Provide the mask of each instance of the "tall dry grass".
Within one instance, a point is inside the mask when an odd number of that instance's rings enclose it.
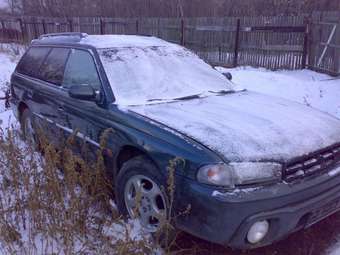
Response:
[[[75,154],[66,145],[62,150],[57,150],[45,139],[41,139],[41,146],[43,155],[35,150],[34,146],[23,143],[17,130],[11,128],[7,130],[0,130],[0,251],[6,254],[144,254],[161,253],[158,244],[152,241],[150,235],[143,233],[137,220],[124,221],[117,211],[112,200],[112,182],[105,176],[104,161],[101,151],[98,151],[96,162],[89,163]],[[71,144],[75,140],[70,137],[66,144]],[[171,251],[168,245],[164,251],[166,253]]]

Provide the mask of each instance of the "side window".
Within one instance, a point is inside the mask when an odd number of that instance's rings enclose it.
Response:
[[[18,65],[17,69],[16,70],[17,72],[22,74],[27,75],[34,77],[37,77],[38,72],[41,65],[48,54],[50,50],[50,48],[44,47],[31,47],[24,56]]]
[[[59,86],[62,84],[64,74],[65,66],[69,53],[70,49],[60,48],[53,48],[48,56],[42,65],[39,72],[39,75],[41,79]]]
[[[74,85],[88,85],[92,86],[96,90],[100,90],[101,84],[96,67],[95,63],[91,54],[85,51],[81,50],[77,50],[73,49],[71,52],[70,56],[65,69],[63,84],[63,88],[69,88]]]

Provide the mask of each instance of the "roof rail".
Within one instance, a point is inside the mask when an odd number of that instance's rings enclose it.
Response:
[[[88,36],[88,34],[79,32],[66,32],[64,33],[56,33],[44,34],[39,37],[39,41],[40,40],[44,38],[54,37],[65,36],[76,36],[82,38],[84,38]]]

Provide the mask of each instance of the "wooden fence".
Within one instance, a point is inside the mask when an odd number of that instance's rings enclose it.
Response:
[[[280,17],[255,17],[201,18],[188,18],[184,19],[168,18],[156,18],[132,19],[85,17],[68,19],[64,18],[51,18],[29,17],[0,19],[0,42],[22,42],[27,43],[45,33],[68,32],[84,32],[90,34],[128,34],[151,35],[159,37],[171,42],[181,44],[193,50],[204,59],[214,65],[220,65],[229,67],[241,65],[248,65],[256,67],[263,67],[275,70],[280,69],[301,69],[307,67],[334,75],[340,75],[340,13],[334,12],[326,15],[316,14],[308,18],[304,16]]]

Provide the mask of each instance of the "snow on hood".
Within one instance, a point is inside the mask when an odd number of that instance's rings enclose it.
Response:
[[[166,100],[182,97],[190,96],[196,94],[206,93],[210,91],[231,90],[233,86],[225,77],[210,66],[193,53],[177,45],[167,43],[166,46],[138,47],[127,47],[103,49],[98,50],[102,62],[116,99],[116,103],[120,105],[131,105],[146,104],[153,100],[157,100],[161,99]]]
[[[254,161],[265,160],[286,161],[309,153],[334,144],[340,141],[340,121],[326,114],[300,104],[275,97],[271,97],[252,92],[240,92],[223,96],[212,96],[199,99],[161,104],[128,107],[129,110],[157,121],[174,129],[192,138],[225,157],[229,161]]]

